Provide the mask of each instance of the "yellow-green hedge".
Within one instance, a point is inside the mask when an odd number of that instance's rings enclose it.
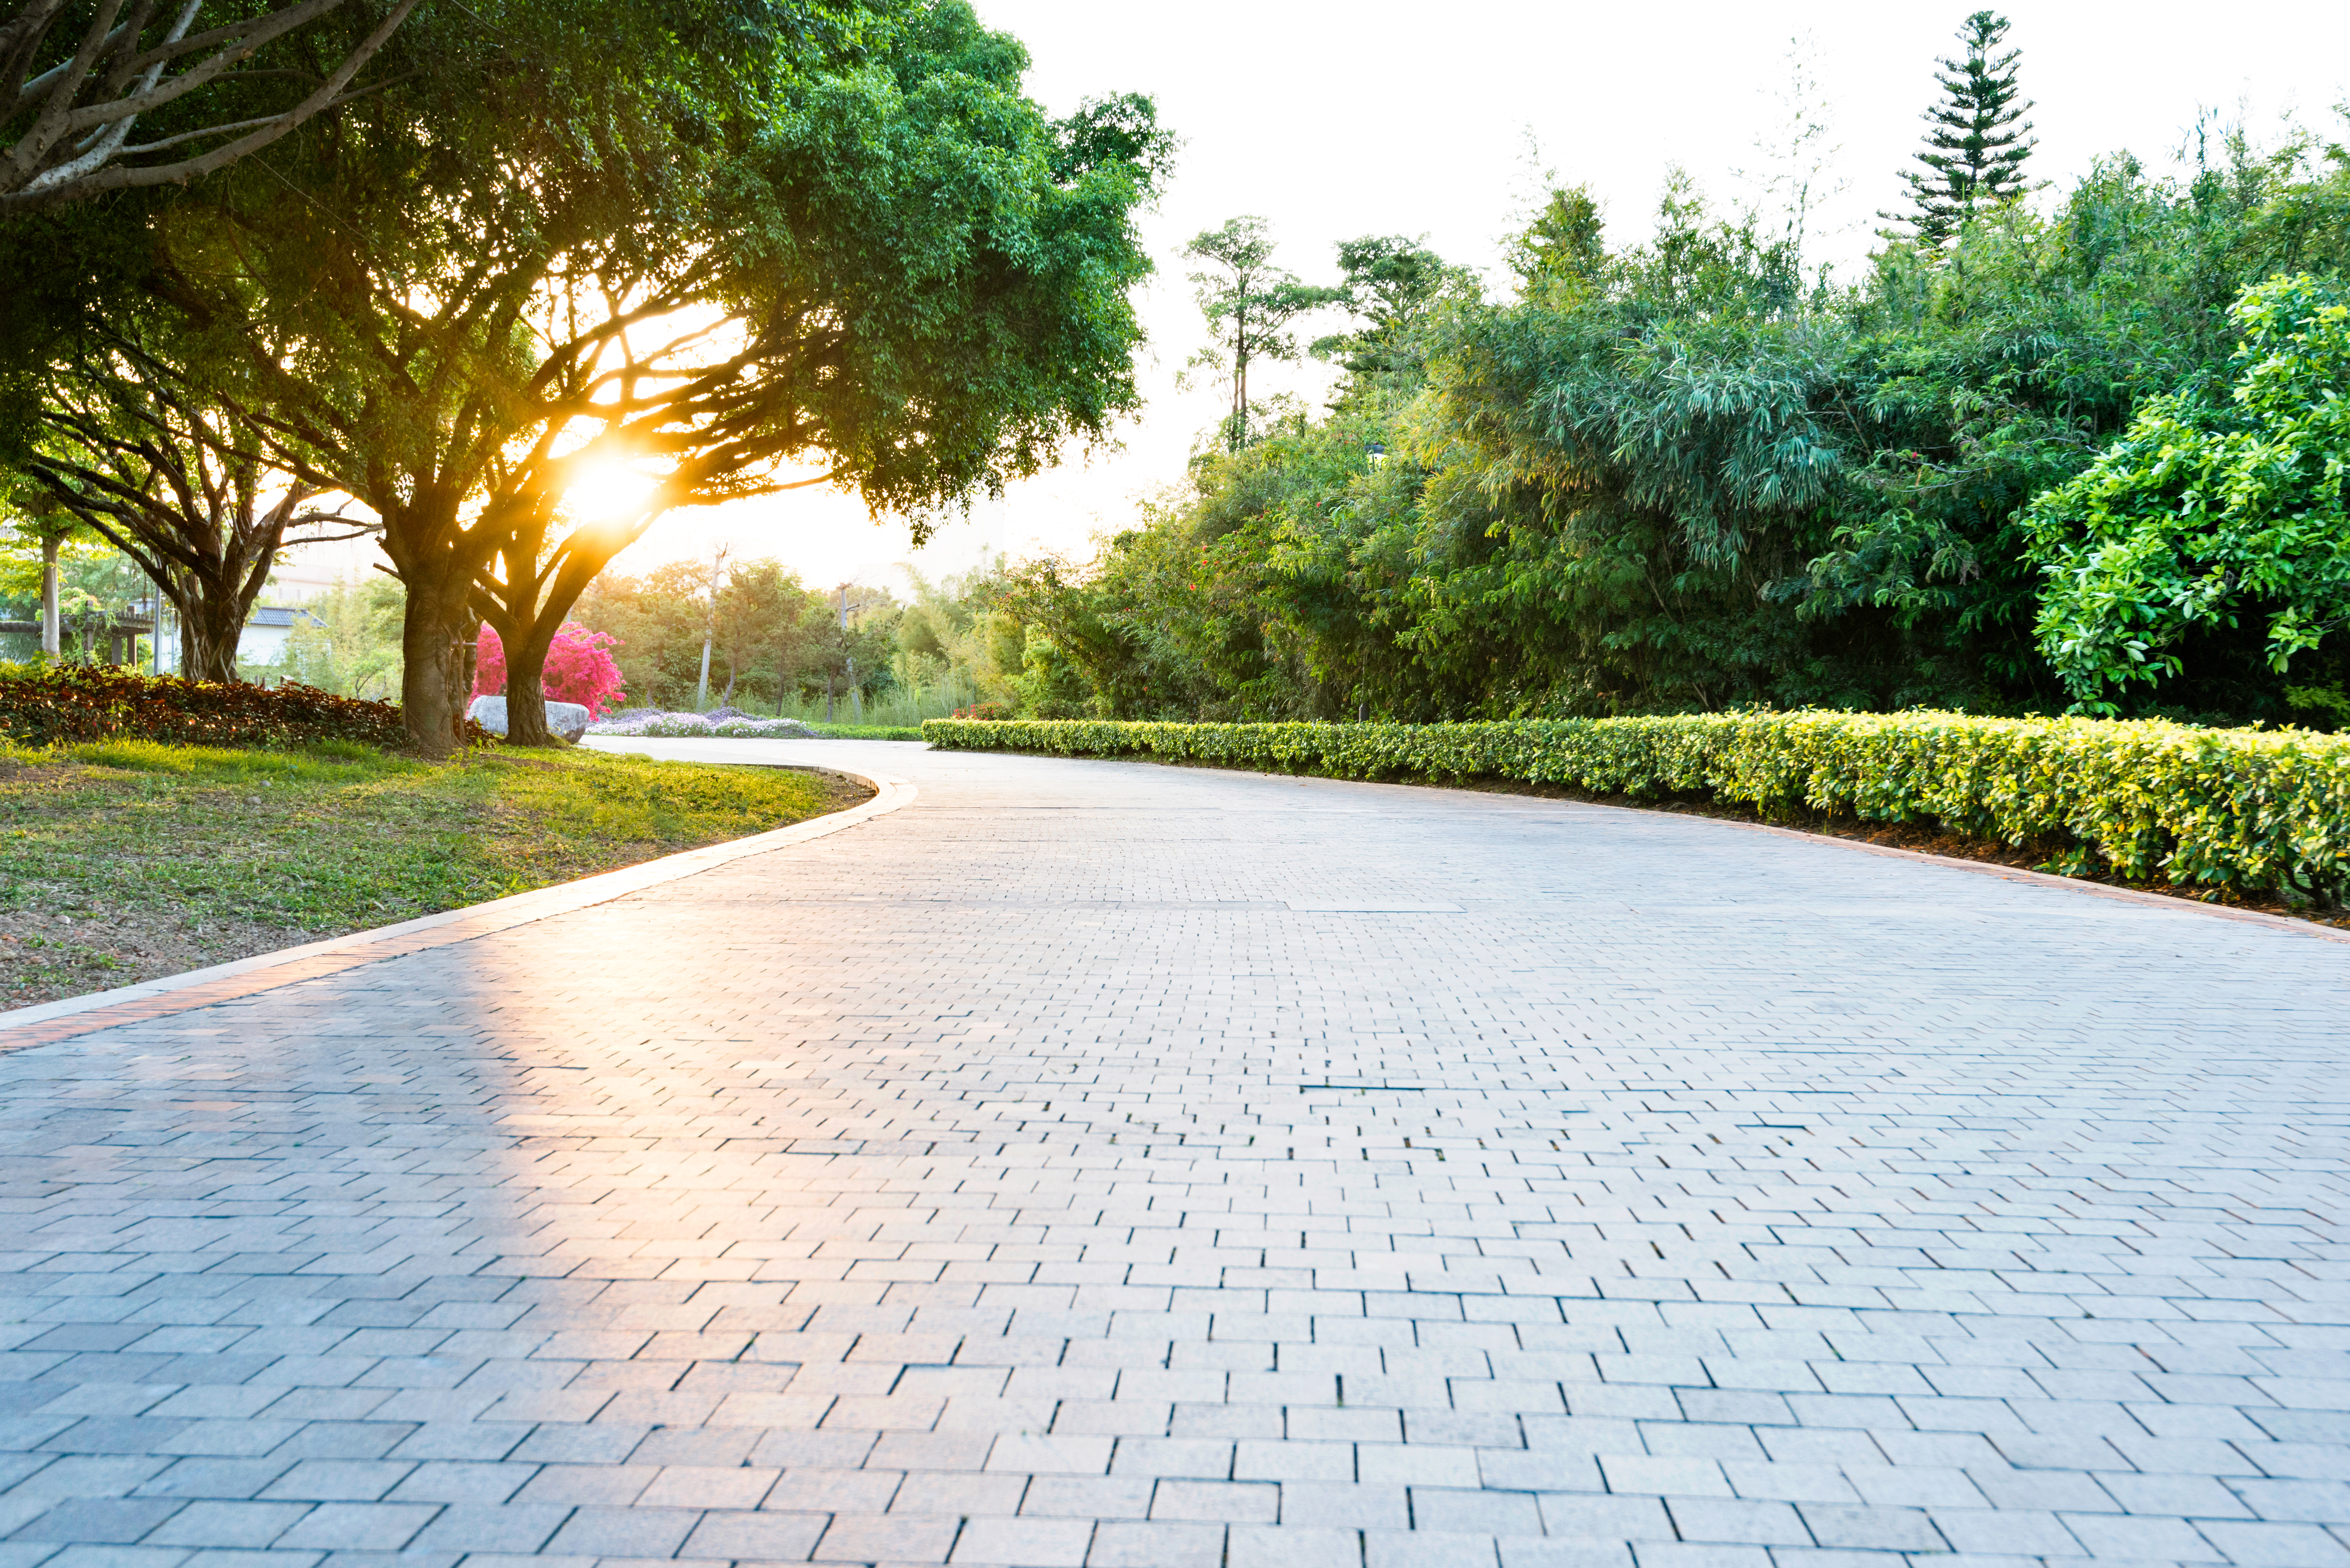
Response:
[[[1796,805],[1876,820],[1936,822],[1957,833],[2015,844],[2054,841],[2081,847],[2123,877],[2266,891],[2332,907],[2350,894],[2350,738],[2293,730],[2207,730],[2158,722],[1988,718],[1930,711],[1886,714],[1801,711],[1576,721],[1444,723],[1170,723],[1095,721],[929,721],[922,733],[934,747],[1139,757],[1342,777],[1493,778],[1558,784],[1600,794],[1708,795],[1771,811]]]

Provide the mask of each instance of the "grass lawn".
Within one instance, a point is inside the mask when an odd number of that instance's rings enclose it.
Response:
[[[838,775],[774,767],[688,763],[587,751],[476,754],[462,763],[433,764],[338,742],[292,752],[232,751],[117,740],[31,750],[0,742],[0,1006],[19,1006],[124,984],[504,896],[800,821],[862,802],[870,790]]]

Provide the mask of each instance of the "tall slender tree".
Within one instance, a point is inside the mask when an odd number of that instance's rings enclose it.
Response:
[[[2034,106],[2020,98],[2017,49],[2000,50],[2010,23],[1990,9],[1972,13],[1958,32],[1963,57],[1940,58],[1936,78],[1944,96],[1923,115],[1929,129],[1924,147],[1914,157],[1922,169],[1903,171],[1911,204],[1909,212],[1880,215],[1912,224],[1918,240],[1939,246],[1979,215],[2024,193],[2022,170],[2036,144],[2030,121],[2022,118]]]
[[[1346,289],[1310,286],[1272,262],[1275,245],[1268,221],[1245,214],[1196,236],[1182,253],[1189,259],[1207,265],[1189,275],[1215,343],[1194,357],[1191,368],[1209,370],[1228,382],[1232,402],[1223,425],[1227,448],[1236,452],[1248,443],[1251,367],[1260,360],[1295,360],[1300,348],[1287,329],[1293,319],[1313,309],[1346,299]]]

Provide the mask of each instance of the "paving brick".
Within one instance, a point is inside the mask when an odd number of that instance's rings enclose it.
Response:
[[[327,1550],[400,1551],[441,1511],[438,1505],[375,1503],[329,1502],[317,1506],[278,1537],[274,1545]]]
[[[707,1512],[678,1552],[681,1558],[785,1562],[804,1560],[814,1550],[828,1521],[824,1515],[723,1511]]]
[[[834,1515],[814,1552],[816,1562],[928,1563],[945,1562],[960,1528],[960,1521],[951,1517],[843,1513]]]
[[[2196,1529],[2231,1563],[2245,1568],[2350,1568],[2350,1549],[2337,1536],[2314,1524],[2293,1524],[2196,1521]]]
[[[2127,1517],[2112,1514],[2061,1515],[2063,1522],[2091,1556],[2147,1561],[2164,1560],[2185,1563],[2219,1561],[2212,1545],[2183,1520],[2154,1517]]]
[[[575,1510],[546,1546],[553,1554],[597,1557],[665,1557],[672,1555],[702,1517],[697,1511],[641,1509],[623,1507],[582,1507]]]
[[[951,1560],[956,1564],[1006,1565],[1010,1568],[1082,1568],[1096,1525],[1089,1520],[978,1518],[967,1521],[954,1544]]]
[[[1798,1504],[1799,1514],[1819,1545],[1829,1548],[1928,1552],[1939,1552],[1948,1549],[1924,1511],[1898,1508],[1850,1508],[1826,1504]]]
[[[68,1543],[124,1544],[139,1541],[187,1504],[176,1500],[108,1499],[73,1499],[53,1503],[12,1533],[13,1541]]]
[[[1683,1542],[1695,1543],[1810,1546],[1814,1539],[1791,1504],[1783,1501],[1737,1501],[1706,1498],[1672,1498],[1666,1504],[1678,1534]]]
[[[1227,1532],[1225,1568],[1362,1568],[1361,1532],[1349,1529],[1319,1530],[1295,1526],[1266,1527],[1234,1524]]]
[[[537,1552],[569,1518],[573,1511],[562,1505],[529,1504],[508,1506],[482,1503],[457,1503],[445,1507],[411,1544],[413,1550],[469,1553],[497,1552],[525,1554]]]
[[[1223,1559],[1225,1530],[1222,1524],[1162,1522],[1105,1522],[1097,1527],[1085,1563],[1087,1568],[1220,1568]]]
[[[1150,1519],[1244,1523],[1273,1523],[1280,1515],[1280,1488],[1271,1484],[1162,1480],[1158,1482],[1150,1506]]]
[[[1498,1542],[1490,1536],[1433,1533],[1423,1530],[1409,1532],[1366,1532],[1364,1537],[1364,1561],[1367,1568],[1496,1568]]]
[[[188,1504],[144,1535],[145,1544],[218,1548],[261,1548],[267,1547],[310,1510],[310,1504],[222,1501],[198,1501]]]

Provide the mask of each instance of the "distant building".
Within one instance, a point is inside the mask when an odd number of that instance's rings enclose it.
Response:
[[[281,660],[296,625],[322,627],[326,624],[308,609],[293,607],[256,606],[251,611],[240,637],[236,660],[241,665],[275,664]],[[176,618],[167,614],[163,628],[161,668],[162,673],[175,673],[179,668],[180,640]]]

